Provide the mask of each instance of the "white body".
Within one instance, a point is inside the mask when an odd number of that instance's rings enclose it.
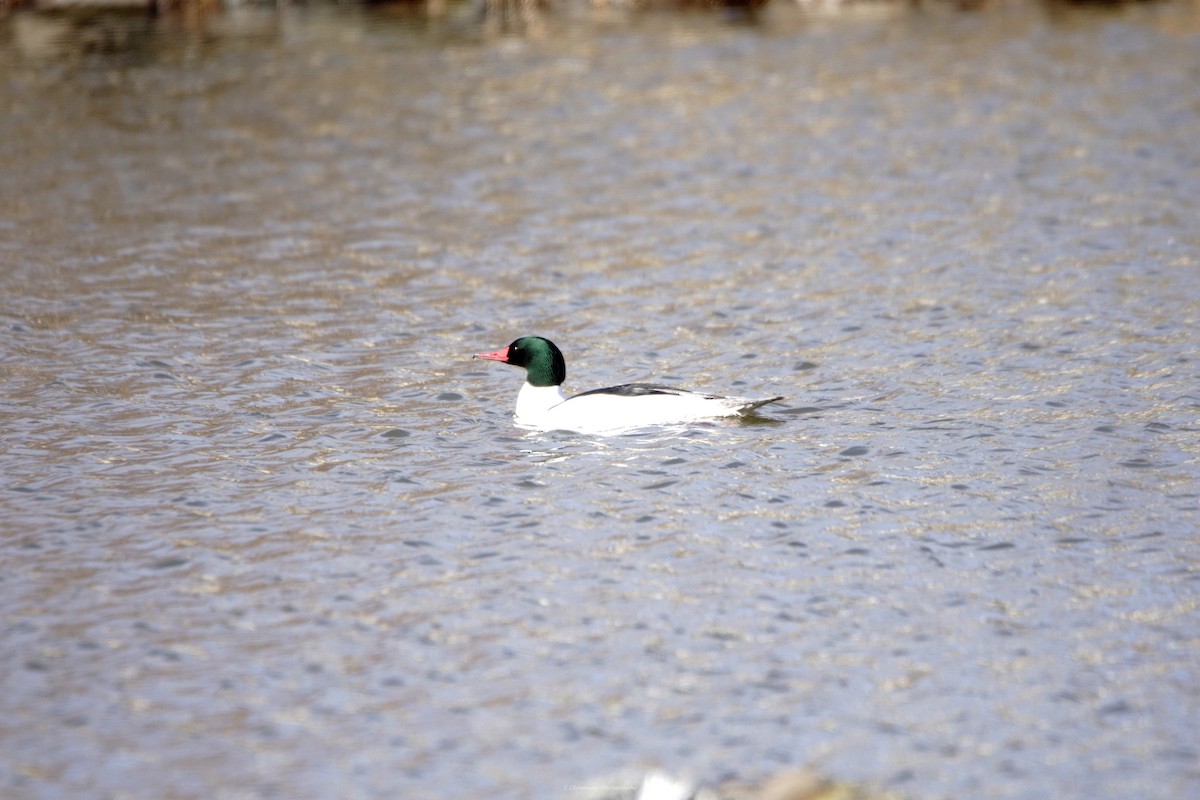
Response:
[[[537,387],[525,382],[518,395],[514,420],[520,425],[541,430],[564,430],[583,433],[611,433],[651,426],[671,425],[736,415],[760,405],[762,401],[728,397],[716,397],[680,390],[666,390],[662,393],[627,396],[603,393],[588,393],[567,398],[559,386]]]

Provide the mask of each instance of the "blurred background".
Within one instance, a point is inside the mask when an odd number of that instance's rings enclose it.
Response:
[[[406,3],[0,0],[0,797],[29,798],[675,798],[702,787],[723,797],[1106,798],[1200,796],[1200,372],[1200,2],[901,1],[440,0]],[[547,335],[567,353],[569,391],[646,378],[737,395],[785,395],[764,420],[604,438],[521,431],[511,421],[520,372],[469,358],[525,334]]]

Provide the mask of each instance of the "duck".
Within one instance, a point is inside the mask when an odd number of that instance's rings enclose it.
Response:
[[[569,396],[565,395],[562,386],[566,378],[566,361],[561,351],[552,341],[540,336],[522,336],[498,351],[474,354],[474,358],[499,362],[526,369],[526,380],[517,395],[514,420],[521,427],[542,430],[562,430],[580,433],[611,433],[651,427],[677,425],[729,417],[750,415],[762,406],[783,400],[782,395],[761,399],[725,396],[691,391],[655,383],[631,383],[596,389]]]

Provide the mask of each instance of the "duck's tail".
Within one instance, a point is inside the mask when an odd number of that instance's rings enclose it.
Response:
[[[747,400],[736,408],[736,413],[744,415],[755,411],[765,405],[784,400],[784,396],[776,396],[767,399]]]

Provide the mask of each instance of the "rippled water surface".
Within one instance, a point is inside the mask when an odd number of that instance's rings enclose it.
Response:
[[[1009,4],[973,12],[878,5],[831,15],[772,4],[759,18],[563,7],[522,24],[479,25],[459,6],[438,17],[384,7],[244,9],[208,16],[78,18],[17,13],[0,20],[0,751],[0,794],[7,798],[575,798],[592,777],[654,763],[710,781],[760,777],[798,763],[915,798],[1182,797],[1200,795],[1200,225],[1200,9],[1188,2],[1097,9]],[[468,358],[528,332],[552,337],[567,354],[571,391],[646,378],[737,394],[787,396],[764,420],[604,438],[520,431],[510,421],[520,371]]]

